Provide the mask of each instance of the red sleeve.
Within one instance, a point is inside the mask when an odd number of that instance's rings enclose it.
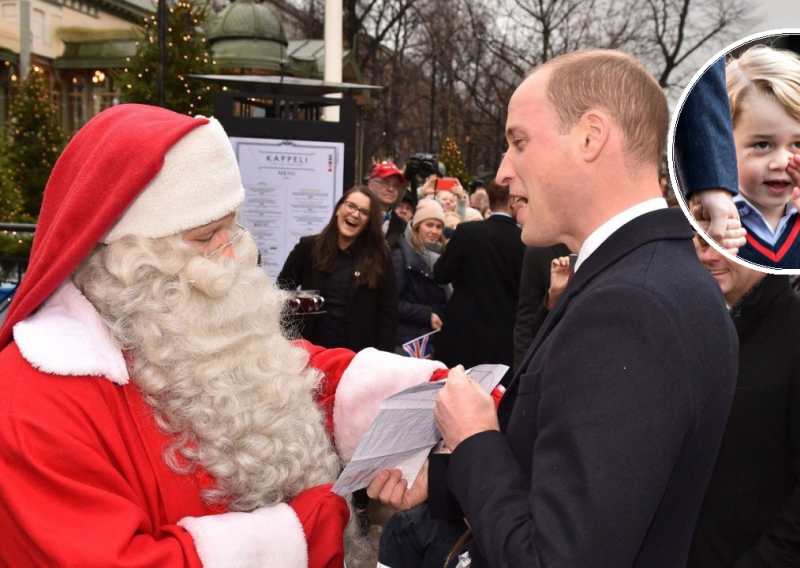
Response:
[[[191,535],[158,512],[160,500],[181,498],[160,495],[147,457],[139,451],[143,444],[134,425],[114,415],[113,395],[122,390],[108,382],[108,388],[85,387],[106,380],[98,377],[54,377],[36,372],[16,354],[17,361],[9,361],[8,352],[17,348],[12,343],[0,358],[0,392],[5,393],[0,402],[0,532],[3,536],[0,548],[0,566],[61,566],[146,568],[151,566],[202,568]],[[150,455],[161,459],[159,448]]]
[[[326,429],[332,440],[334,436],[333,423],[333,409],[336,390],[343,374],[355,355],[353,351],[342,348],[329,349],[312,344],[305,340],[298,340],[293,343],[305,349],[310,354],[309,366],[319,370],[324,374],[320,383],[316,398],[318,405],[325,415]]]
[[[502,385],[497,385],[490,394],[492,398],[496,411],[498,408],[501,400],[506,390]],[[440,369],[435,371],[434,371],[430,379],[430,382],[435,382],[441,380],[446,379],[449,373],[449,369]]]

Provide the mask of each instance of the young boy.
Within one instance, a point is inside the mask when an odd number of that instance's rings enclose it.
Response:
[[[800,57],[793,52],[758,46],[747,51],[737,59],[731,60],[726,67],[726,80],[732,115],[733,131],[737,156],[740,194],[734,198],[743,224],[748,231],[746,246],[739,248],[739,257],[762,266],[785,269],[800,269],[800,216],[797,211],[800,206],[800,170],[792,165],[793,154],[800,153]]]

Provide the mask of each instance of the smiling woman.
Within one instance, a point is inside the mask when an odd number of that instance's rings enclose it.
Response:
[[[344,347],[355,350],[372,347],[388,351],[393,351],[397,329],[397,291],[395,275],[381,228],[382,217],[377,200],[367,187],[356,186],[345,193],[337,203],[330,221],[319,235],[303,237],[289,255],[278,278],[278,284],[285,289],[319,290],[325,301],[325,313],[305,317],[300,323],[300,333],[308,341],[326,347]]]
[[[434,281],[433,267],[446,245],[443,233],[445,214],[441,206],[436,200],[428,198],[420,200],[413,219],[406,229],[404,236],[392,250],[392,254],[398,285],[399,307],[399,320],[397,338],[398,352],[402,354],[402,344],[422,335],[442,328],[447,295],[445,288]]]

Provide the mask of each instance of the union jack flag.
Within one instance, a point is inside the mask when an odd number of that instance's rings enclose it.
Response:
[[[432,359],[432,345],[430,341],[431,336],[438,331],[432,331],[409,341],[409,342],[403,344],[402,347],[407,356],[416,358],[427,359]]]

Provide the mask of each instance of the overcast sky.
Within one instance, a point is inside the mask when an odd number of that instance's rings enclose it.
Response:
[[[761,23],[756,25],[750,30],[750,34],[773,29],[790,28],[800,28],[800,0],[751,0],[754,6],[759,6],[755,10],[756,13],[763,14],[764,17]]]

